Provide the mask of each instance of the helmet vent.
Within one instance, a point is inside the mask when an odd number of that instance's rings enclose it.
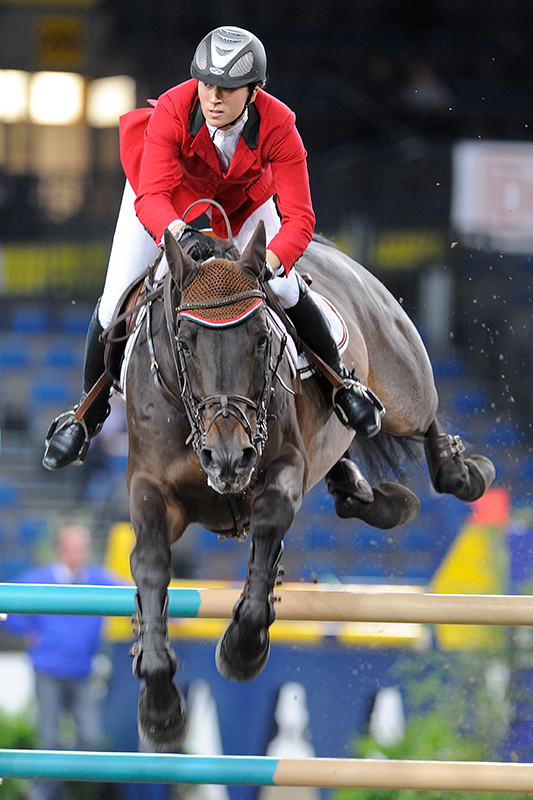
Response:
[[[197,49],[196,56],[196,62],[199,69],[204,70],[207,68],[208,62],[208,49],[207,42],[202,41]]]
[[[249,51],[239,58],[229,71],[229,76],[233,78],[236,77],[236,78],[244,76],[250,73],[252,69],[254,61],[253,53]]]
[[[236,44],[236,43],[245,41],[245,36],[236,31],[229,30],[225,28],[219,28],[215,34],[219,39],[228,43]]]

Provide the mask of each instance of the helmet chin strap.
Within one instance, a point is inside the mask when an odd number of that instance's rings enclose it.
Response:
[[[248,96],[242,110],[238,116],[231,122],[226,124],[223,128],[232,127],[236,124],[241,120],[249,105],[255,88],[253,85],[248,88]]]

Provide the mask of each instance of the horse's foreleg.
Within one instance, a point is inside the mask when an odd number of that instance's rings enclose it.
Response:
[[[167,590],[170,579],[170,550],[166,530],[166,508],[163,498],[157,488],[144,481],[133,481],[130,489],[132,521],[136,535],[136,544],[131,556],[131,572],[137,586],[136,604],[137,612],[134,631],[138,634],[139,638],[132,648],[134,675],[145,682],[140,694],[138,712],[138,726],[141,739],[157,750],[172,750],[178,748],[186,734],[187,720],[184,702],[180,692],[172,682],[177,666],[177,659],[171,648],[168,635],[168,595]]]
[[[495,468],[493,463],[483,455],[473,455],[463,460],[464,446],[459,436],[453,436],[445,433],[436,417],[425,434],[425,452],[432,484],[437,492],[452,494],[463,501],[472,502],[481,497],[490,486],[495,477]]]
[[[273,590],[280,570],[283,537],[293,521],[297,506],[290,493],[268,488],[255,500],[251,519],[252,537],[247,575],[243,591],[233,610],[233,619],[217,645],[216,662],[219,671],[225,678],[244,683],[258,676],[269,658],[270,645],[269,628],[275,618]]]

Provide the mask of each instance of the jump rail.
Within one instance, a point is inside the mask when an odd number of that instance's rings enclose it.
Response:
[[[275,593],[280,601],[276,605],[276,618],[284,620],[330,622],[360,622],[442,624],[465,624],[527,626],[533,625],[533,596],[479,595],[460,595],[396,592],[370,593],[317,588],[313,590],[276,589]],[[0,584],[0,612],[9,613],[129,616],[135,612],[134,599],[136,588],[131,586],[118,587],[24,584],[7,584]],[[240,589],[169,588],[169,613],[171,617],[192,618],[231,619],[233,606],[240,595]]]
[[[339,787],[424,790],[431,791],[467,791],[530,792],[533,785],[533,763],[464,762],[336,759],[319,758],[303,759],[279,759],[271,757],[237,756],[196,756],[168,754],[11,750],[0,750],[0,775],[6,778],[54,778],[58,779],[111,782],[147,782],[240,785],[263,785],[335,788]]]

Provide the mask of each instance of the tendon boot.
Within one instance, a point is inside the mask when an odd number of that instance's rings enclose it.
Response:
[[[84,390],[79,403],[56,418],[52,423],[48,431],[45,442],[46,448],[42,463],[44,467],[50,470],[60,469],[70,464],[81,465],[85,459],[88,451],[90,439],[98,433],[110,412],[109,398],[111,386],[111,381],[94,400],[82,419],[78,420],[74,415],[86,396],[105,370],[104,361],[105,344],[99,339],[103,329],[98,320],[98,304],[92,316],[87,335],[84,364],[83,381]]]
[[[285,311],[293,323],[299,336],[342,380],[342,385],[333,389],[332,399],[335,412],[343,424],[365,438],[369,438],[377,434],[381,427],[381,417],[385,410],[381,403],[371,390],[360,382],[352,371],[351,372],[342,364],[339,352],[331,332],[329,324],[320,307],[312,295],[304,281],[299,276],[300,296],[296,305]]]

